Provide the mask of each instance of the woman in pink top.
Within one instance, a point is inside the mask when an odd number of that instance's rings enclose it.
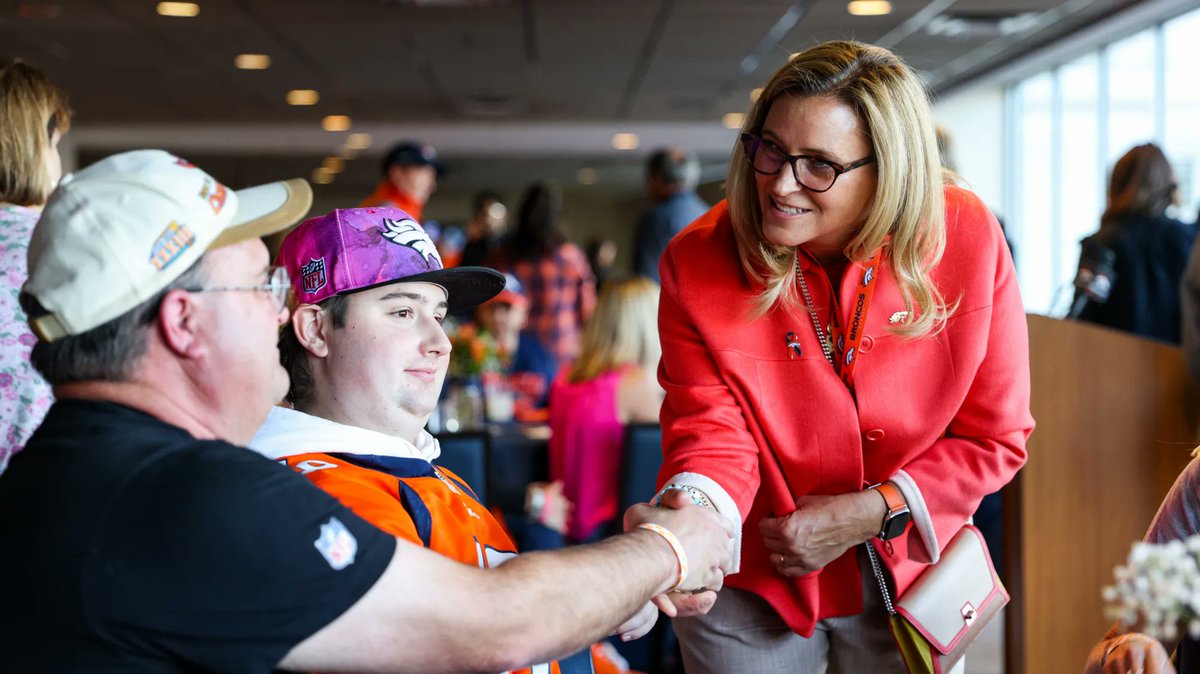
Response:
[[[550,478],[563,484],[564,495],[573,506],[566,536],[573,542],[587,541],[607,534],[606,524],[618,517],[617,483],[624,428],[627,423],[657,421],[663,395],[653,376],[661,353],[656,326],[659,286],[643,276],[606,283],[600,297],[594,314],[584,330],[580,355],[571,367],[562,369],[553,384],[550,396]]]

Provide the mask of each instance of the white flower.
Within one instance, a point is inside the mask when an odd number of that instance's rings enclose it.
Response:
[[[1157,638],[1174,640],[1185,625],[1189,634],[1200,636],[1200,535],[1184,540],[1176,540],[1161,544],[1138,542],[1133,545],[1125,565],[1119,565],[1114,570],[1115,583],[1102,589],[1106,616],[1122,623],[1126,628],[1138,624],[1141,630]]]

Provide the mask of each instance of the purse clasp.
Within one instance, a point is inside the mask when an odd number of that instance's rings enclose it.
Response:
[[[977,610],[968,601],[961,610],[961,614],[964,620],[966,626],[970,626],[976,619],[978,615]]]

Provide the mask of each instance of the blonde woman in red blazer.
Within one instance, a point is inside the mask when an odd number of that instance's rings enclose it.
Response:
[[[661,259],[661,383],[667,392],[662,412],[665,464],[659,482],[741,523],[740,571],[730,577],[709,615],[683,618],[712,602],[712,593],[672,598],[687,672],[904,672],[862,544],[873,544],[902,594],[974,512],[982,498],[1008,482],[1025,461],[1031,420],[1027,328],[1011,257],[996,219],[975,195],[943,181],[926,92],[912,70],[886,49],[850,42],[828,42],[796,55],[770,79],[748,113],[728,173],[728,198],[675,238]]]

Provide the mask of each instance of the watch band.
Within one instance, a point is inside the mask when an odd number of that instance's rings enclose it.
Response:
[[[882,496],[885,501],[888,510],[881,524],[880,531],[876,536],[882,539],[887,540],[900,534],[908,523],[910,516],[910,510],[899,488],[890,482],[883,482],[870,487]]]
[[[657,506],[666,492],[672,490],[678,490],[687,493],[695,505],[715,510],[715,506],[704,492],[692,486],[678,483],[669,483],[658,492],[650,504]]]

